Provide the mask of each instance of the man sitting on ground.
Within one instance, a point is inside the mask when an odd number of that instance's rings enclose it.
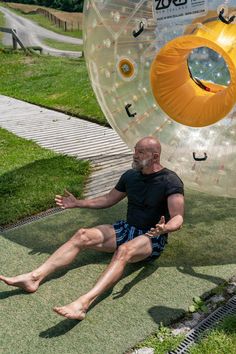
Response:
[[[55,199],[57,205],[63,208],[109,208],[127,197],[128,201],[127,221],[121,220],[112,225],[100,225],[95,227],[79,229],[70,239],[57,250],[40,266],[29,273],[13,277],[0,276],[0,280],[4,281],[6,284],[18,287],[28,292],[35,292],[46,277],[60,268],[68,265],[72,262],[82,249],[93,249],[101,251],[114,253],[110,263],[101,275],[92,289],[71,303],[61,307],[54,307],[55,312],[67,318],[80,320],[84,319],[88,309],[95,299],[119,281],[127,263],[131,263],[158,258],[164,249],[169,233],[180,229],[183,223],[184,205],[184,197],[183,184],[179,177],[172,171],[162,166],[160,162],[161,146],[158,140],[152,137],[146,137],[137,142],[134,153],[132,168],[123,174],[115,187],[109,193],[97,198],[81,200],[77,199],[68,191],[65,196],[57,195]]]

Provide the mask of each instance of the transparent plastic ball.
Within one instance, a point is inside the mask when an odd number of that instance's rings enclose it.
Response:
[[[86,0],[84,6],[84,48],[87,65],[92,85],[99,103],[108,121],[127,145],[132,149],[137,141],[144,136],[153,136],[158,138],[162,145],[161,163],[179,174],[186,186],[192,189],[220,196],[236,197],[236,127],[235,112],[236,90],[236,0],[227,2],[227,7],[222,1],[158,0]]]

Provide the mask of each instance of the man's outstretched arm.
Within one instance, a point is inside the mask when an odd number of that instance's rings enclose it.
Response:
[[[115,187],[111,191],[106,194],[102,196],[90,199],[78,199],[72,194],[67,191],[65,191],[65,195],[64,196],[58,195],[56,195],[55,199],[56,205],[64,209],[69,208],[90,208],[94,209],[107,208],[113,206],[126,197],[126,193],[118,191]]]

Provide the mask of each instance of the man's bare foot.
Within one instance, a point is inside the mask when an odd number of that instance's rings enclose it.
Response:
[[[22,289],[26,291],[27,292],[31,293],[35,292],[38,288],[39,286],[40,280],[39,276],[37,276],[32,272],[30,273],[28,273],[13,277],[5,277],[0,275],[0,281],[2,281],[6,283],[8,285],[17,287]]]
[[[69,304],[62,307],[54,307],[53,310],[58,314],[67,318],[72,319],[82,320],[85,318],[87,309],[88,309],[88,307],[79,297],[79,299]]]

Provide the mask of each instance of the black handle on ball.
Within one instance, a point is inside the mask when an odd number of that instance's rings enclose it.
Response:
[[[234,15],[232,16],[228,19],[227,19],[223,16],[224,12],[224,9],[222,8],[219,13],[219,18],[223,23],[228,24],[232,23],[234,20],[236,16]]]
[[[131,104],[126,104],[125,108],[126,112],[129,117],[134,117],[137,113],[136,112],[132,113],[130,113],[129,108],[133,105]]]
[[[144,28],[144,23],[141,21],[139,24],[139,30],[137,31],[134,30],[133,32],[133,36],[136,38],[137,37],[143,32]]]
[[[208,154],[204,153],[204,157],[196,157],[196,153],[194,151],[193,153],[193,157],[195,161],[203,161],[207,160],[207,155]]]

